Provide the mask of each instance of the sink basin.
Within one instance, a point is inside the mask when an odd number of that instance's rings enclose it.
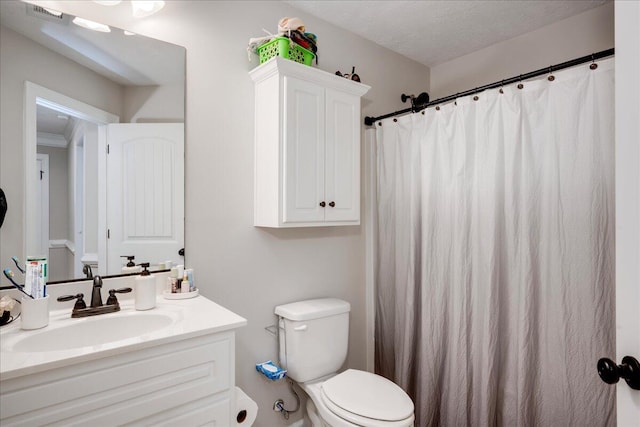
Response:
[[[121,311],[91,317],[71,318],[71,307],[50,311],[49,325],[39,330],[22,330],[20,321],[0,327],[0,382],[24,376],[112,357],[122,354],[150,349],[167,344],[174,345],[181,341],[230,330],[245,325],[247,320],[201,296],[189,299],[173,300],[157,298],[154,310],[136,311],[133,298],[120,300]],[[78,290],[65,292],[70,294]]]
[[[145,314],[122,316],[103,315],[106,317],[87,318],[80,320],[74,319],[63,326],[55,328],[47,328],[41,331],[28,334],[14,344],[13,351],[20,352],[43,352],[64,350],[101,345],[136,337],[140,337],[167,327],[174,322],[171,316],[163,314]]]

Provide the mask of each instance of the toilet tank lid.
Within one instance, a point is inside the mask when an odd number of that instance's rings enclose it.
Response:
[[[349,302],[334,298],[321,298],[296,302],[283,305],[276,306],[275,310],[275,314],[286,319],[296,321],[302,321],[316,319],[344,313],[351,311]]]

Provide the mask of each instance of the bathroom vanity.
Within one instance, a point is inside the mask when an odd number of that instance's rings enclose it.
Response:
[[[132,300],[121,301],[121,312],[79,319],[71,318],[69,309],[51,311],[49,327],[33,331],[20,330],[20,322],[3,328],[0,332],[1,361],[0,368],[0,422],[1,426],[40,425],[122,425],[135,424],[158,425],[235,425],[235,329],[246,324],[245,319],[201,296],[192,299],[166,300],[158,296],[156,308],[148,311],[136,311]]]

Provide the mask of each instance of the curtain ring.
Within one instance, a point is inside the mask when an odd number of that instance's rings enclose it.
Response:
[[[597,69],[598,67],[598,66],[595,62],[595,54],[592,53],[591,56],[592,60],[592,64],[590,64],[590,69],[593,70]]]
[[[547,79],[549,80],[547,81],[554,81],[555,79],[555,77],[551,74],[552,72],[552,66],[549,66],[548,73],[549,75]]]
[[[505,79],[501,80],[501,84],[499,89],[499,93],[502,94],[504,94],[503,88],[504,84],[504,80]]]

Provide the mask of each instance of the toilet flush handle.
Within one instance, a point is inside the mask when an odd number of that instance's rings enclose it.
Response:
[[[308,327],[306,324],[304,325],[303,325],[295,327],[294,328],[295,331],[306,331]]]

